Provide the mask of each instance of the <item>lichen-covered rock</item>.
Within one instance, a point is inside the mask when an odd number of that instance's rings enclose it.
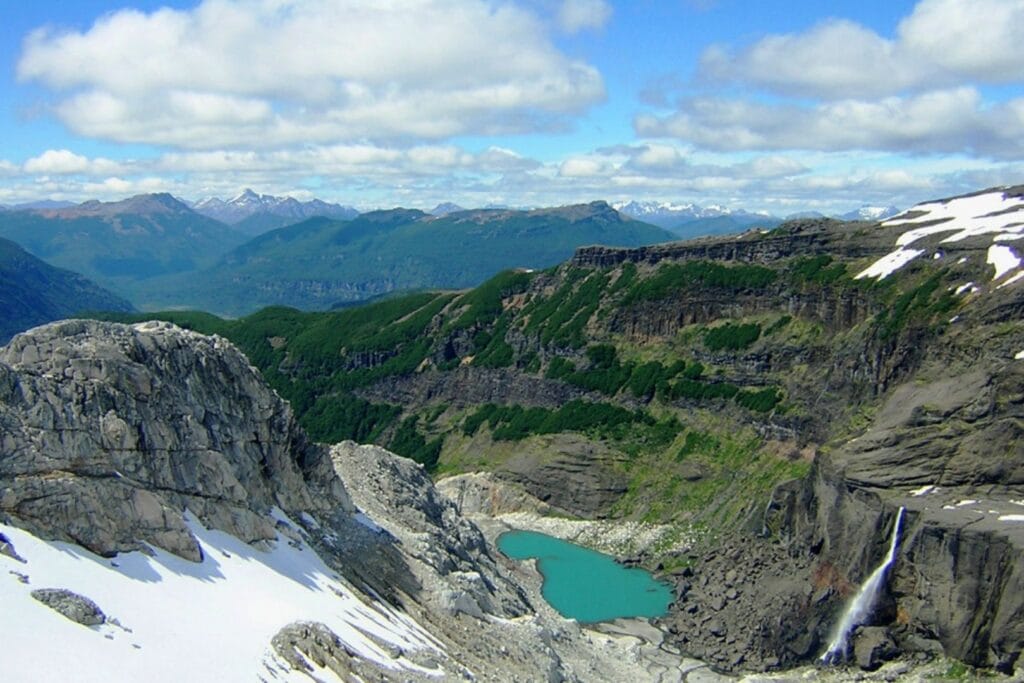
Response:
[[[0,514],[42,537],[70,541],[106,556],[150,544],[196,561],[201,553],[183,518],[186,507],[206,525],[227,531],[247,541],[271,539],[277,535],[266,514],[274,505],[286,511],[351,509],[347,495],[332,469],[324,448],[308,442],[286,403],[275,394],[238,350],[222,338],[203,336],[166,323],[144,323],[132,326],[90,321],[66,321],[37,328],[14,338],[0,353]]]
[[[87,626],[96,626],[104,624],[107,620],[106,616],[96,603],[90,599],[66,589],[36,589],[31,592],[31,596],[72,621]]]

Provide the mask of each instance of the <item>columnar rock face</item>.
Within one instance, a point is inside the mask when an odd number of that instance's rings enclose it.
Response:
[[[284,402],[270,390],[240,352],[222,339],[198,335],[163,323],[145,323],[131,327],[109,323],[70,321],[39,328],[14,339],[0,354],[0,515],[44,537],[72,541],[105,556],[138,548],[145,542],[196,560],[200,551],[183,521],[185,507],[207,524],[249,541],[275,538],[275,530],[265,514],[275,505],[286,511],[351,508],[346,492],[334,475],[323,448],[309,443]]]

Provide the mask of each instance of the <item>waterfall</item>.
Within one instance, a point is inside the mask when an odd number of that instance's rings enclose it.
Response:
[[[888,552],[881,564],[874,570],[851,601],[834,630],[832,639],[827,650],[819,659],[826,664],[836,663],[845,657],[850,634],[856,626],[862,623],[869,616],[879,592],[884,583],[887,573],[894,561],[898,547],[900,530],[905,511],[905,507],[900,507],[894,523]]]

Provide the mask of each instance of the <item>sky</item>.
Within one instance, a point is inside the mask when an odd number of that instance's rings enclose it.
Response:
[[[64,0],[58,3],[2,3],[0,22],[0,205],[40,200],[114,200],[145,192],[169,192],[186,199],[235,196],[242,190],[334,201],[362,209],[398,206],[428,208],[447,200],[463,206],[551,206],[592,200],[693,202],[785,215],[800,211],[844,212],[865,205],[900,207],[998,185],[1024,183],[1024,0],[760,0],[373,0]]]

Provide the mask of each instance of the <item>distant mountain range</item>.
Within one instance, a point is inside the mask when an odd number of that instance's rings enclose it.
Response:
[[[571,256],[577,247],[593,244],[636,246],[674,240],[674,235],[658,227],[629,218],[603,202],[528,211],[501,209],[461,211],[437,217],[418,210],[400,209],[369,212],[347,222],[319,217],[266,233],[226,253],[216,265],[206,270],[150,281],[141,303],[147,308],[188,306],[230,315],[245,314],[263,306],[279,304],[306,309],[324,309],[340,302],[363,300],[398,291],[431,288],[457,289],[477,285],[501,270],[518,267],[535,269],[549,267]]]
[[[214,197],[203,199],[191,205],[192,209],[201,214],[232,226],[241,233],[252,236],[318,216],[340,220],[350,220],[360,213],[352,207],[325,202],[318,199],[302,202],[291,197],[280,197],[256,193],[250,189],[246,189],[241,194],[227,201]]]
[[[427,288],[462,288],[476,285],[503,268],[545,268],[569,257],[577,247],[588,245],[635,246],[703,236],[737,233],[756,227],[770,229],[783,222],[777,217],[717,206],[626,201],[615,208],[603,202],[533,210],[494,208],[468,210],[451,202],[439,204],[429,213],[404,208],[358,214],[355,209],[317,200],[301,202],[293,198],[263,195],[247,190],[231,200],[207,199],[191,204],[167,194],[141,195],[117,202],[90,201],[68,206],[58,202],[35,202],[29,208],[13,207],[0,214],[0,237],[10,239],[35,256],[59,267],[75,271],[146,309],[189,306],[229,315],[243,314],[272,303],[312,310],[386,295],[398,291]],[[866,207],[843,218],[878,220],[897,212],[890,208]]]
[[[100,287],[77,273],[53,267],[28,253],[11,241],[0,238],[0,345],[5,344],[12,335],[32,327],[87,311],[131,312],[133,308],[129,302]]]
[[[117,202],[91,201],[65,208],[6,211],[0,217],[0,236],[12,240],[29,252],[53,265],[80,273],[130,299],[135,299],[139,282],[162,275],[193,271],[211,266],[227,251],[245,241],[246,237],[220,222],[199,214],[169,194],[148,194]]]
[[[752,212],[715,205],[703,207],[693,203],[681,203],[642,201],[629,201],[612,204],[616,209],[634,218],[665,228],[686,239],[707,235],[717,235],[743,231],[752,227],[772,228],[787,220],[801,218],[821,218],[827,215],[817,212],[804,212],[791,214],[782,218],[759,212]],[[899,213],[900,209],[893,207],[879,207],[866,206],[844,214],[830,216],[844,220],[861,220],[880,221]]]

